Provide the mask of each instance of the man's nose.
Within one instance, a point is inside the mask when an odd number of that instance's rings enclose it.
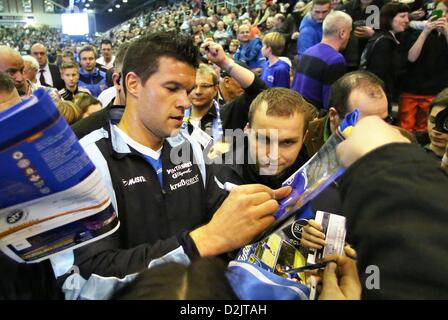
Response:
[[[17,71],[13,76],[13,78],[15,81],[20,83],[23,82],[24,76],[23,78],[23,73],[19,71]]]
[[[202,94],[203,90],[201,86],[197,86],[194,90],[193,92],[194,94],[198,94],[198,95]]]
[[[186,109],[190,107],[191,104],[189,99],[188,96],[187,91],[183,91],[178,98],[177,105],[182,107]]]

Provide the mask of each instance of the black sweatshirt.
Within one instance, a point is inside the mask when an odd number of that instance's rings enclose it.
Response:
[[[401,74],[399,83],[401,92],[411,93],[418,95],[436,95],[445,88],[448,87],[448,43],[446,37],[436,31],[431,32],[428,36],[423,47],[419,57],[414,63],[407,61],[408,50],[413,46],[421,32],[411,29],[407,29],[400,37],[401,46],[399,46],[399,55],[406,60],[403,67],[404,72]]]
[[[0,300],[24,300],[37,299],[41,300],[46,299],[63,299],[62,291],[59,288],[57,283],[49,260],[33,264],[18,263],[0,252],[0,270],[2,274],[0,278]]]
[[[347,219],[348,242],[354,246],[358,254],[358,267],[363,287],[363,299],[448,299],[448,257],[447,253],[448,243],[448,175],[440,169],[440,164],[415,145],[407,144],[391,144],[378,149],[368,154],[349,168],[341,182],[341,194],[343,201],[343,211]],[[368,265],[377,265],[380,271],[380,290],[366,290],[365,285],[365,278],[369,276],[365,271]]]

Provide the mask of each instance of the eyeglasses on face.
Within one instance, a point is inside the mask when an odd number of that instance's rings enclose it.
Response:
[[[198,84],[193,87],[193,90],[196,90],[198,88],[203,89],[207,89],[211,88],[215,86],[215,84],[208,84],[202,83],[204,84]]]

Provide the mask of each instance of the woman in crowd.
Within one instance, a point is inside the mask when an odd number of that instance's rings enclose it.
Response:
[[[78,106],[76,105],[71,101],[65,100],[60,100],[56,105],[58,109],[61,114],[70,125],[71,125],[83,118],[83,116],[82,112]]]
[[[100,101],[94,97],[89,94],[85,93],[79,93],[74,97],[74,102],[76,105],[81,110],[82,114],[82,118],[86,118],[87,117],[93,113],[102,109],[102,105]]]
[[[361,57],[360,68],[371,72],[375,74],[384,81],[386,94],[389,102],[389,113],[396,94],[396,85],[395,81],[398,66],[398,62],[396,54],[396,49],[399,44],[396,35],[406,30],[409,20],[409,6],[398,2],[391,2],[382,7],[380,14],[380,31],[375,34],[368,42]]]
[[[433,4],[435,8],[443,13],[441,16],[433,15],[426,21],[422,22],[423,26],[423,30],[417,30],[413,28],[408,28],[401,36],[399,50],[401,57],[406,61],[398,83],[400,84],[399,116],[399,126],[414,133],[419,137],[427,131],[427,120],[429,112],[429,107],[436,95],[448,86],[448,9],[448,0],[436,0]]]

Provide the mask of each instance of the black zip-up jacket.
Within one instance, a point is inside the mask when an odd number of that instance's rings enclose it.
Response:
[[[159,258],[181,246],[185,253],[191,260],[198,256],[196,246],[189,235],[190,231],[209,221],[216,208],[207,202],[207,195],[214,192],[215,183],[206,184],[211,187],[206,190],[204,186],[204,179],[207,180],[206,175],[193,161],[194,154],[192,145],[184,139],[179,145],[168,139],[164,142],[161,155],[163,166],[163,190],[160,185],[156,173],[152,167],[139,153],[128,146],[110,125],[84,136],[80,141],[95,164],[105,178],[111,193],[115,196],[115,201],[121,226],[114,234],[75,251],[75,262],[84,278],[88,278],[91,274],[121,278],[146,268],[153,259]],[[172,151],[181,156],[189,152],[185,161],[178,165],[169,160]],[[120,119],[111,119],[115,124]]]
[[[46,260],[39,263],[33,264],[18,263],[7,256],[0,252],[0,270],[3,274],[0,278],[0,300],[27,300],[34,299],[45,300],[49,299],[54,300],[62,300],[63,296],[61,291],[58,286],[49,260]]]
[[[446,254],[448,246],[448,202],[447,198],[448,176],[440,167],[440,162],[436,161],[416,144],[391,144],[373,151],[352,165],[341,180],[341,194],[343,201],[343,211],[347,219],[347,232],[348,240],[357,251],[358,270],[361,276],[363,288],[363,298],[372,299],[448,299],[448,259]],[[367,278],[366,268],[371,265],[377,266],[379,270],[379,289],[367,289],[365,286]]]

